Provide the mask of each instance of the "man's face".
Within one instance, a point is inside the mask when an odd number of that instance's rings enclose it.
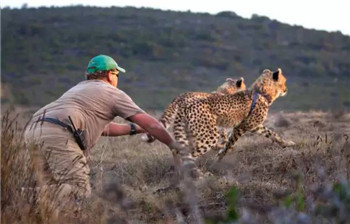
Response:
[[[109,71],[109,74],[110,84],[116,87],[118,86],[119,72],[118,70],[111,70],[113,71]]]

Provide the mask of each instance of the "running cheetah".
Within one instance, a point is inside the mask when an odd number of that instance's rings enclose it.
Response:
[[[217,90],[211,93],[199,92],[189,92],[183,93],[178,96],[172,101],[164,112],[160,119],[160,121],[164,126],[165,128],[169,128],[170,126],[173,122],[179,108],[184,107],[194,101],[198,99],[203,99],[207,98],[213,94],[231,94],[235,93],[239,91],[246,90],[246,85],[245,85],[243,77],[239,78],[241,79],[236,80],[231,78],[227,78],[225,82],[220,86],[219,86]]]
[[[190,146],[190,152],[180,152],[182,158],[180,158],[179,152],[172,152],[178,158],[174,158],[177,165],[182,160],[184,164],[194,164],[194,160],[199,156],[214,148],[217,144],[219,135],[218,127],[233,127],[233,131],[226,145],[219,151],[218,156],[220,160],[233,146],[240,136],[244,135],[246,131],[256,132],[274,140],[283,147],[296,145],[294,142],[284,140],[276,133],[266,128],[262,124],[266,118],[270,105],[280,96],[284,96],[287,92],[286,79],[282,73],[281,68],[274,72],[265,69],[261,75],[252,85],[248,90],[238,92],[234,94],[222,95],[215,94],[203,99],[199,99],[192,102],[182,110],[178,111],[174,124],[174,135],[176,140],[181,144],[185,146]]]
[[[168,106],[161,116],[160,121],[164,126],[167,129],[172,125],[175,117],[179,109],[180,108],[185,107],[189,104],[195,100],[200,99],[204,99],[214,94],[232,94],[239,91],[246,90],[246,86],[244,82],[244,78],[242,77],[237,80],[231,78],[227,78],[225,82],[217,88],[217,90],[211,93],[199,92],[186,92],[181,94],[175,98],[173,100]],[[227,134],[225,129],[220,129],[220,135],[223,141],[227,141]],[[149,142],[153,142],[155,140],[152,136],[148,135],[141,136],[145,141]]]

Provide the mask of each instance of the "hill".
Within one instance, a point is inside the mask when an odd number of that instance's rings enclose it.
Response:
[[[288,79],[289,95],[281,99],[273,105],[273,109],[298,110],[323,109],[350,110],[350,37],[337,32],[333,33],[306,29],[299,26],[291,26],[263,16],[254,15],[251,19],[245,19],[232,12],[222,12],[215,15],[200,13],[165,11],[143,8],[104,8],[75,6],[60,8],[33,8],[13,9],[5,8],[1,10],[2,40],[2,84],[7,87],[2,93],[2,103],[8,103],[41,106],[55,99],[79,81],[84,79],[84,72],[89,59],[98,54],[106,54],[116,58],[119,64],[127,69],[127,74],[120,77],[120,88],[124,90],[144,109],[163,109],[178,94],[185,91],[212,91],[228,77],[245,77],[246,83],[251,84],[264,68],[274,69],[281,67]]]

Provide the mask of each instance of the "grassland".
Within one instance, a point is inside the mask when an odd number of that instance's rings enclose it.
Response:
[[[235,146],[235,151],[230,152],[219,164],[212,159],[216,152],[210,152],[198,159],[197,164],[202,170],[213,174],[194,181],[180,181],[175,178],[171,152],[166,147],[158,142],[150,144],[141,141],[140,136],[108,138],[102,137],[97,146],[90,153],[91,182],[93,190],[93,196],[82,204],[82,208],[78,213],[62,215],[58,219],[49,219],[47,214],[38,212],[33,203],[20,195],[19,189],[26,186],[34,186],[32,170],[26,167],[26,152],[20,138],[21,128],[33,110],[22,110],[14,120],[12,116],[18,112],[13,108],[9,117],[2,122],[1,156],[2,192],[2,223],[183,223],[226,223],[235,220],[239,223],[350,223],[350,187],[348,183],[350,179],[350,113],[317,111],[285,113],[281,112],[270,114],[266,125],[280,133],[286,138],[297,142],[295,147],[283,149],[264,137],[248,134],[240,139]],[[238,219],[234,218],[237,213]],[[197,208],[199,213],[195,214]]]

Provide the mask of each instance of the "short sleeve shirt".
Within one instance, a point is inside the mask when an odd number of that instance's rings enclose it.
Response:
[[[87,131],[86,142],[88,149],[93,147],[102,133],[107,124],[109,124],[117,115],[125,119],[138,113],[144,113],[125,92],[101,80],[87,80],[81,82],[64,93],[60,98],[38,110],[33,116],[32,121],[34,122],[44,116],[52,118],[56,118],[68,124],[70,124],[68,116],[70,116],[76,127]]]

